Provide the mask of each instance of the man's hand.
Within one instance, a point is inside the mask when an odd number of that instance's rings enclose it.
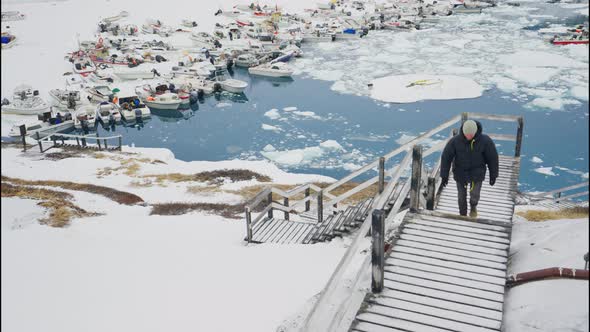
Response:
[[[443,177],[441,181],[441,186],[442,188],[446,187],[446,186],[448,183],[449,178],[447,177]]]
[[[490,186],[494,186],[495,182],[496,182],[496,178],[493,178],[491,176],[489,182]]]

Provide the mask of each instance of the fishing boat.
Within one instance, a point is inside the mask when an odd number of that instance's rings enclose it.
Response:
[[[237,79],[230,78],[226,68],[221,66],[217,67],[214,75],[215,81],[222,90],[233,93],[240,94],[244,92],[248,85],[249,84],[245,82]]]
[[[203,94],[210,94],[214,92],[214,88],[215,83],[214,82],[201,77],[181,76],[182,77],[177,77],[170,80],[170,82],[176,85],[180,86],[184,84],[188,85],[188,89],[192,96],[197,95],[198,96],[201,90]]]
[[[183,19],[181,22],[181,24],[182,26],[191,28],[196,27],[198,26],[197,22],[193,20],[189,19]]]
[[[96,117],[99,122],[102,122],[103,125],[111,125],[115,123],[120,123],[122,118],[120,107],[116,104],[112,102],[102,102],[97,106],[96,111]]]
[[[142,32],[146,33],[147,34],[157,34],[161,36],[166,37],[170,36],[174,31],[171,27],[163,25],[159,20],[152,19],[148,19],[145,21],[147,22],[142,25]]]
[[[82,76],[86,76],[91,73],[96,71],[97,69],[92,60],[84,51],[80,50],[76,52],[73,52],[69,59],[73,64],[73,68],[74,72]]]
[[[145,104],[141,102],[139,96],[135,95],[130,96],[122,97],[117,99],[120,107],[123,119],[127,122],[131,122],[150,117],[151,113],[149,109]]]
[[[16,36],[7,32],[2,32],[1,35],[0,39],[1,43],[1,49],[7,49],[12,47],[16,44],[17,40]]]
[[[109,17],[103,18],[102,21],[107,22],[114,22],[126,17],[128,17],[129,13],[126,11],[122,11],[117,15],[116,15]]]
[[[149,96],[145,98],[144,103],[150,108],[165,110],[176,110],[181,105],[181,101],[177,94],[173,93],[163,93],[165,94],[153,95]]]
[[[291,77],[294,71],[290,66],[283,62],[272,63],[264,64],[257,66],[249,68],[248,71],[251,75],[255,75],[271,77]]]
[[[206,77],[211,75],[211,70],[205,68],[200,66],[191,67],[187,68],[188,67],[182,67],[174,66],[171,70],[172,77],[187,76],[191,77],[200,76]]]
[[[73,130],[74,126],[74,122],[69,113],[62,115],[58,112],[55,116],[52,116],[52,112],[50,111],[38,115],[38,120],[30,123],[23,123],[26,127],[26,134],[27,136],[40,139],[53,134],[67,132]],[[17,137],[21,136],[20,131],[20,124],[12,127],[9,132],[8,136],[13,137]]]
[[[585,36],[581,34],[577,35],[573,35],[564,37],[555,37],[550,40],[551,43],[555,45],[568,45],[585,44],[589,44],[589,40],[588,35]]]
[[[320,30],[316,30],[318,31],[303,33],[302,36],[302,42],[305,43],[326,42],[336,41],[336,37],[335,33],[327,32],[321,32]]]
[[[88,131],[95,128],[96,120],[96,108],[90,105],[85,105],[73,112],[72,116],[74,124],[74,128],[80,130]]]
[[[201,48],[211,49],[215,47],[215,38],[211,35],[209,33],[203,32],[194,32],[190,35],[189,39],[191,39],[194,45]]]
[[[10,101],[6,98],[2,100],[2,104],[1,109],[3,113],[29,115],[41,114],[48,111],[50,109],[50,105],[45,102],[39,95],[38,90],[33,90],[29,85],[21,85],[16,87],[14,91],[12,101]]]

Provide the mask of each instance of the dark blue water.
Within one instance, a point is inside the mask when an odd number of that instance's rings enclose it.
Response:
[[[568,106],[565,111],[539,112],[523,107],[523,103],[513,101],[494,89],[476,99],[440,101],[425,101],[409,104],[390,104],[388,108],[367,97],[340,94],[330,90],[330,82],[309,79],[277,80],[249,77],[246,71],[236,70],[234,77],[248,82],[249,86],[242,97],[229,94],[209,96],[184,112],[154,111],[152,118],[143,128],[116,126],[115,132],[124,134],[124,143],[144,147],[163,147],[172,150],[178,159],[189,160],[264,159],[259,152],[269,143],[279,150],[287,150],[316,146],[322,141],[330,139],[338,141],[349,152],[356,148],[369,162],[400,145],[396,141],[402,132],[417,135],[462,112],[472,112],[523,115],[525,119],[520,183],[522,190],[545,190],[583,181],[581,175],[571,173],[588,172],[588,103],[576,106]],[[349,156],[347,160],[338,154],[326,156],[309,164],[289,167],[288,171],[321,174],[339,178],[351,172],[341,167],[343,162],[355,162],[361,166],[366,163]],[[516,123],[483,121],[484,132],[516,134]],[[295,106],[298,110],[315,112],[322,120],[297,117],[281,108]],[[498,149],[500,153],[510,155],[514,154],[514,143],[501,141]],[[285,121],[271,120],[263,114],[274,107],[279,110]],[[552,167],[557,176],[545,176],[532,170],[541,166]],[[263,123],[278,126],[283,130],[277,133],[260,129]],[[544,162],[538,165],[529,160],[535,155]],[[555,166],[570,169],[560,171]],[[101,136],[108,134],[100,129]]]

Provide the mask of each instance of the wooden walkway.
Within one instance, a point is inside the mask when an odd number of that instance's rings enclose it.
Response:
[[[502,323],[506,274],[511,234],[511,225],[515,202],[520,164],[520,157],[500,156],[500,176],[494,186],[489,186],[487,177],[481,192],[481,199],[478,208],[478,219],[474,220],[458,216],[456,187],[453,181],[441,192],[435,211],[421,210],[415,213],[408,213],[399,227],[385,260],[383,290],[378,293],[368,293],[349,330],[358,332],[389,331],[457,331],[466,332],[501,331]]]

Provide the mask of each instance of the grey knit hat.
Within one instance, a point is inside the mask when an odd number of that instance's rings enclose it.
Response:
[[[474,135],[476,134],[478,129],[477,127],[477,123],[473,120],[468,120],[464,122],[462,129],[464,135]]]

